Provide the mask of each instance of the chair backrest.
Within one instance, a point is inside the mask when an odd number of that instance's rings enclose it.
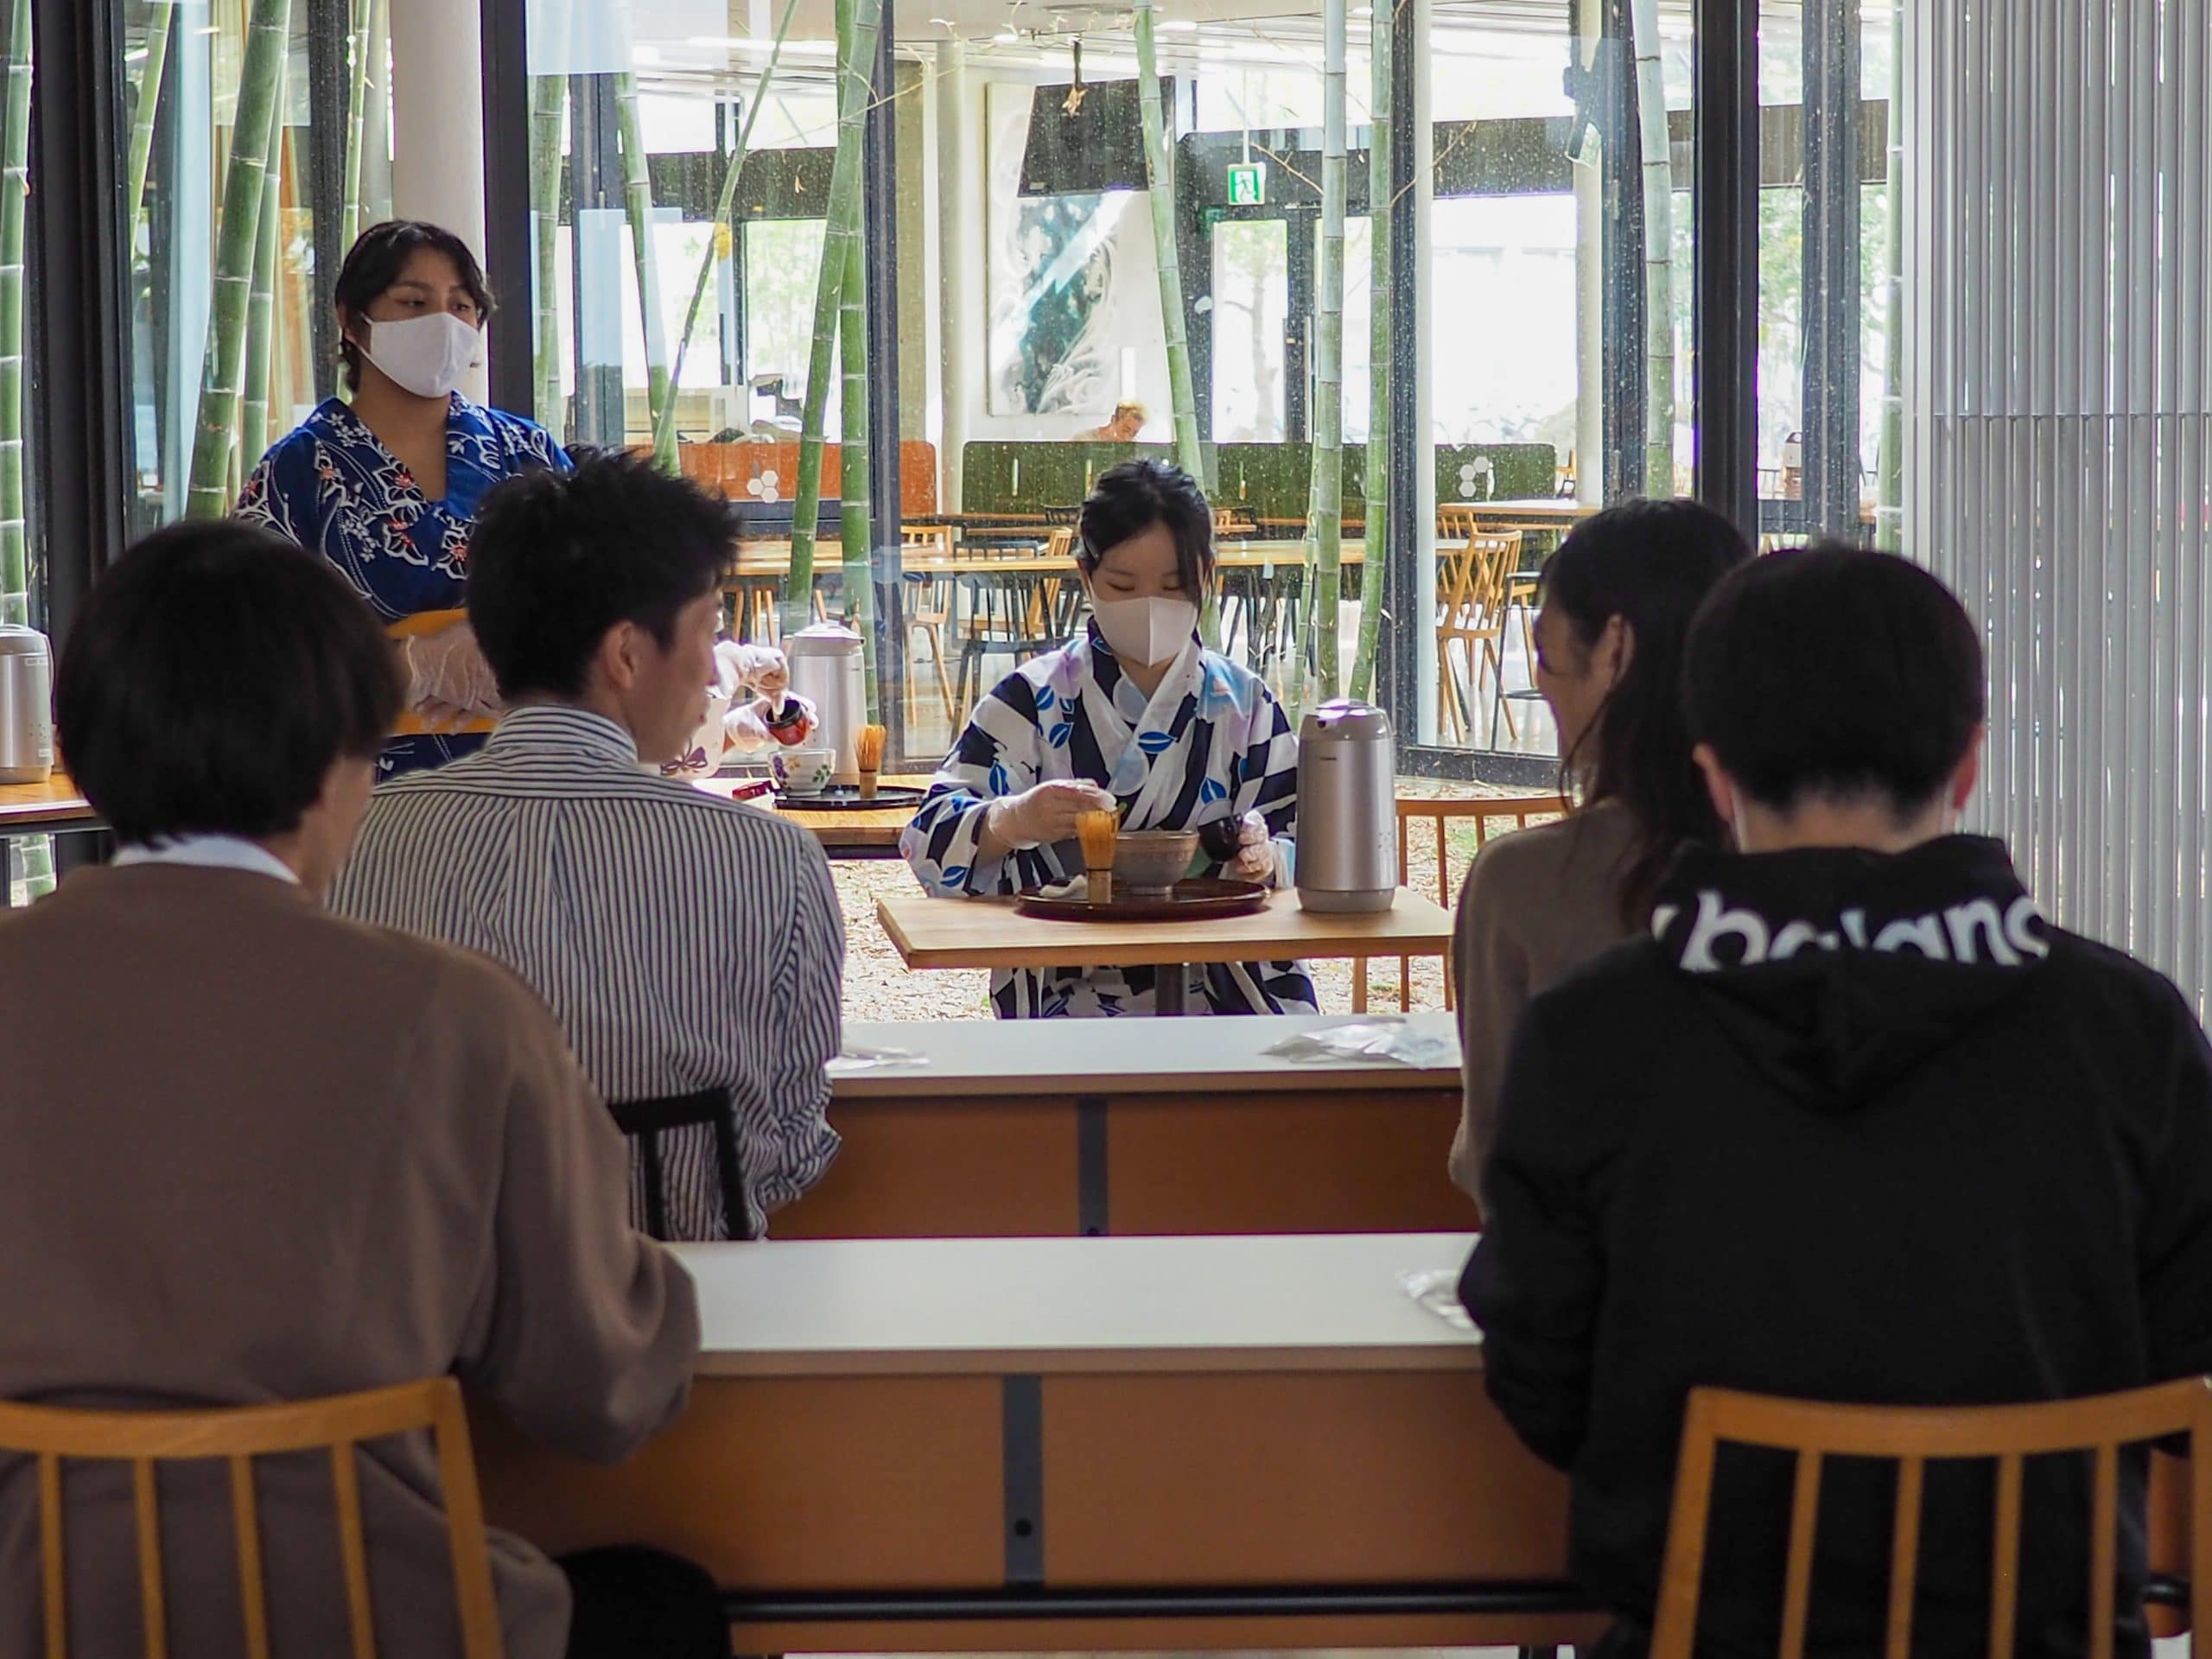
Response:
[[[1709,1388],[1694,1389],[1688,1401],[1651,1648],[1652,1659],[1688,1659],[1694,1647],[1717,1447],[1724,1443],[1791,1452],[1796,1456],[1785,1577],[1781,1654],[1798,1659],[1805,1648],[1822,1461],[1828,1457],[1891,1460],[1898,1465],[1885,1644],[1889,1659],[1904,1659],[1910,1653],[1924,1475],[1929,1460],[1992,1459],[1997,1466],[1989,1654],[2009,1656],[2015,1649],[2024,1459],[2059,1452],[2093,1456],[2088,1650],[2093,1659],[2112,1659],[2116,1624],[2119,1451],[2122,1446],[2184,1433],[2191,1440],[2191,1513],[2212,1516],[2212,1449],[2202,1442],[2212,1425],[2212,1379],[2192,1378],[2120,1394],[2029,1405],[1955,1408],[1854,1407],[1778,1399]],[[2212,1631],[2212,1524],[2192,1529],[2190,1581],[2194,1628]]]
[[[1042,551],[1046,558],[1065,559],[1072,557],[1076,530],[1065,524],[1051,527]]]
[[[1443,543],[1462,544],[1480,531],[1478,512],[1472,507],[1461,505],[1439,505],[1437,512],[1437,533],[1440,553]]]
[[[250,1659],[268,1659],[270,1649],[253,1458],[327,1450],[331,1459],[353,1659],[374,1659],[375,1647],[365,1537],[356,1460],[358,1443],[427,1430],[433,1434],[444,1497],[465,1659],[499,1659],[502,1643],[480,1501],[459,1386],[448,1376],[341,1396],[277,1405],[177,1412],[94,1412],[0,1402],[0,1451],[35,1457],[38,1474],[46,1659],[67,1659],[68,1643],[62,1471],[64,1459],[129,1462],[132,1466],[139,1572],[148,1659],[167,1654],[166,1582],[162,1568],[156,1465],[162,1461],[228,1460],[244,1627]]]
[[[1439,627],[1456,637],[1497,637],[1502,633],[1507,604],[1507,591],[1520,559],[1521,532],[1472,533],[1462,547],[1438,549]]]
[[[904,525],[901,529],[902,547],[921,552],[930,556],[951,557],[954,552],[953,530],[950,525]]]

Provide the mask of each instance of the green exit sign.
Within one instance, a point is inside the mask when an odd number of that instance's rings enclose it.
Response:
[[[1263,163],[1231,164],[1227,169],[1229,203],[1234,207],[1264,207],[1266,200],[1266,168]]]

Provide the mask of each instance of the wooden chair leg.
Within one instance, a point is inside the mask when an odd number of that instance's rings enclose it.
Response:
[[[1355,958],[1353,969],[1352,1013],[1363,1014],[1369,1010],[1369,962],[1365,957]]]

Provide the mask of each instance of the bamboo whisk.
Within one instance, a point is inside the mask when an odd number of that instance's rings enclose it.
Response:
[[[855,739],[855,751],[861,798],[872,800],[876,795],[879,777],[887,739],[887,729],[880,724],[867,724],[860,728]]]
[[[1077,820],[1077,837],[1084,860],[1089,899],[1094,903],[1111,903],[1114,859],[1121,823],[1119,811],[1111,808],[1084,811]]]

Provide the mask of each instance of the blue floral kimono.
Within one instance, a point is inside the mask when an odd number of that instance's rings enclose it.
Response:
[[[572,462],[550,433],[531,421],[452,395],[448,425],[447,494],[442,501],[428,501],[409,472],[342,400],[328,399],[268,452],[246,482],[236,514],[269,526],[330,561],[388,625],[423,613],[461,609],[464,602],[468,544],[480,504],[493,485],[537,467],[567,472]],[[483,734],[400,736],[386,746],[379,762],[383,776],[436,766],[481,746]]]
[[[1071,880],[1084,870],[1075,842],[1017,851],[994,861],[980,857],[976,841],[988,801],[1052,780],[1090,779],[1119,798],[1128,830],[1186,829],[1257,810],[1280,841],[1294,836],[1298,745],[1281,709],[1255,675],[1192,641],[1149,700],[1127,677],[1093,623],[1083,637],[1020,668],[980,702],[899,844],[923,886],[935,896],[1002,895]],[[1157,970],[1141,967],[1119,969],[1033,969],[994,975],[991,996],[1000,1017],[1108,1016],[1151,1012]],[[1317,995],[1307,971],[1297,963],[1219,964],[1188,969],[1210,1013],[1314,1013]]]

